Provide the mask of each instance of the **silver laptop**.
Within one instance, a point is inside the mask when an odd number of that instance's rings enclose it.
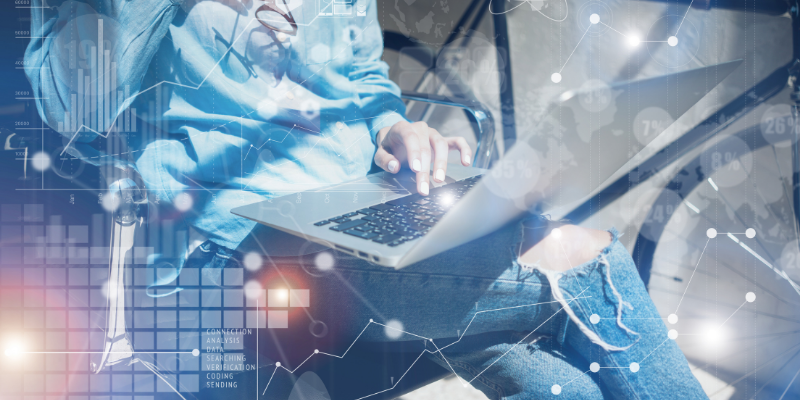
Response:
[[[302,192],[302,203],[296,203],[297,193],[233,209],[232,213],[377,264],[398,269],[491,233],[538,204],[567,204],[583,199],[710,91],[741,64],[741,60],[642,80],[609,85],[590,81],[580,89],[566,92],[553,102],[543,121],[530,133],[523,137],[489,170],[449,164],[445,183],[434,183],[428,197],[416,193],[415,174],[405,171],[395,174],[383,172],[335,185]]]

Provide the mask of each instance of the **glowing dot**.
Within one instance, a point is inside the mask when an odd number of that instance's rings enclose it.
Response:
[[[290,100],[293,100],[295,98],[294,94],[290,91],[288,91],[285,93],[285,97]]]
[[[556,384],[552,386],[551,389],[552,394],[557,395],[559,395],[560,394],[562,389],[560,385]]]
[[[119,196],[112,194],[107,194],[103,196],[101,203],[102,207],[107,211],[111,212],[115,211],[120,205],[120,200]]]
[[[709,238],[714,238],[717,236],[717,232],[716,229],[712,228],[709,228],[706,233]]]
[[[562,79],[562,77],[560,73],[556,72],[551,75],[551,81],[555,83],[559,83]]]
[[[670,314],[668,317],[668,322],[671,324],[676,324],[678,321],[678,316],[675,314]]]
[[[319,352],[318,348],[317,350],[316,348],[314,351],[315,354],[318,354]]]
[[[675,47],[678,43],[678,38],[674,36],[670,36],[667,41],[669,46]]]
[[[562,233],[560,229],[558,228],[556,228],[551,231],[551,235],[556,239],[560,239],[562,235]]]
[[[590,371],[595,373],[599,371],[600,370],[600,366],[599,363],[595,362],[594,362],[590,364]]]
[[[334,267],[335,261],[334,256],[329,252],[321,252],[316,256],[314,261],[317,268],[324,271],[330,270]]]
[[[262,266],[263,261],[261,255],[255,252],[251,252],[246,254],[243,260],[244,267],[249,271],[253,272],[259,270]]]
[[[753,238],[756,236],[756,232],[755,229],[751,228],[748,228],[745,233],[746,237],[749,238]]]
[[[453,204],[455,200],[453,196],[452,195],[448,193],[449,194],[445,194],[440,197],[438,202],[442,205],[445,206],[449,206]]]
[[[183,212],[187,211],[191,209],[193,205],[193,199],[189,194],[184,192],[177,195],[174,200],[175,206],[177,210]]]
[[[276,35],[277,39],[281,42],[283,42],[287,39],[287,35],[285,34],[286,33],[280,32]]]
[[[634,362],[630,364],[630,370],[635,373],[639,371],[640,367],[638,363]]]
[[[370,319],[369,322],[372,323],[375,321],[372,319]]]
[[[597,324],[600,322],[600,318],[599,315],[595,314],[592,314],[590,317],[590,322],[593,324]]]
[[[257,299],[263,296],[263,288],[261,284],[256,280],[250,280],[243,286],[244,294],[246,298],[251,299]]]
[[[386,336],[390,339],[397,339],[401,337],[403,333],[403,329],[404,329],[403,325],[400,321],[396,320],[391,320],[386,323],[384,328],[384,332]]]
[[[276,367],[280,367],[281,365],[281,363],[280,362],[276,362]]]
[[[343,122],[339,121],[340,122],[336,122],[336,127],[339,129],[343,129],[345,125],[344,124]]]
[[[39,171],[44,171],[50,168],[51,163],[51,159],[49,155],[43,152],[38,152],[33,155],[31,159],[31,163],[33,168]]]
[[[673,329],[670,329],[668,333],[668,337],[673,340],[677,339],[678,335],[678,334],[677,330]]]
[[[200,353],[199,349],[193,349],[191,354],[196,357],[197,357],[201,354]]]
[[[641,39],[636,35],[634,34],[630,34],[627,38],[627,42],[630,47],[636,47],[641,43]]]
[[[753,302],[756,300],[756,296],[754,292],[748,292],[746,295],[746,301],[749,302]]]
[[[600,17],[599,15],[595,13],[596,14],[592,14],[589,19],[591,23],[592,24],[596,24],[600,22]]]

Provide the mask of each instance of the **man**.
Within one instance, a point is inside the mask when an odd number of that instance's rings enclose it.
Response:
[[[357,0],[358,16],[328,17],[313,1],[72,0],[33,9],[32,39],[25,58],[41,117],[75,143],[89,141],[108,132],[128,132],[127,149],[116,155],[133,158],[148,190],[165,238],[175,230],[189,231],[187,243],[179,244],[175,272],[153,283],[154,295],[176,295],[175,281],[194,242],[200,243],[185,268],[199,268],[214,281],[224,268],[240,262],[254,241],[270,259],[270,266],[252,274],[252,279],[265,283],[271,273],[296,276],[317,299],[306,310],[325,351],[335,355],[356,337],[365,342],[407,341],[419,345],[422,336],[425,354],[471,383],[492,398],[528,398],[558,394],[591,398],[613,395],[622,398],[703,397],[674,341],[659,347],[639,373],[638,364],[666,338],[666,330],[645,291],[627,252],[616,240],[616,234],[567,226],[541,241],[524,241],[516,222],[492,235],[396,272],[339,254],[334,255],[333,270],[319,267],[320,249],[229,214],[232,207],[364,176],[373,163],[393,174],[406,167],[416,172],[417,192],[427,196],[431,182],[445,179],[448,150],[458,149],[462,165],[470,165],[472,152],[462,138],[445,138],[424,123],[406,121],[397,86],[388,79],[375,2]],[[299,354],[310,354],[309,344],[286,346],[293,332],[268,330],[276,345],[260,352],[270,357],[260,370],[237,374],[238,387],[245,388],[276,378],[263,392],[270,398],[287,398],[295,377],[277,366],[297,365]],[[597,362],[607,369],[586,375],[590,362]],[[203,397],[230,397],[230,392],[205,391]],[[498,310],[472,322],[477,310]],[[393,328],[368,330],[373,320]],[[469,335],[460,340],[459,333],[469,325]],[[283,279],[283,287],[292,286],[292,279]],[[662,379],[682,386],[660,385]]]

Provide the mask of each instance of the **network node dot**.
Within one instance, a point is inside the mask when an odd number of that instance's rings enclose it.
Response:
[[[316,348],[314,351],[315,354],[318,354],[319,352],[318,348],[317,350]]]
[[[558,228],[556,228],[551,231],[551,235],[556,239],[560,239],[562,235],[562,233],[560,229]]]
[[[593,324],[597,324],[600,322],[600,318],[599,315],[595,314],[592,314],[590,317],[590,322]]]
[[[375,321],[372,319],[370,319],[369,322],[372,323]]]
[[[677,330],[673,329],[670,329],[668,333],[668,337],[673,340],[677,339],[678,335],[678,334]]]
[[[714,238],[717,236],[717,232],[716,229],[712,228],[709,228],[706,233],[709,238]]]
[[[631,372],[635,373],[639,371],[640,367],[638,363],[634,362],[630,364],[630,368]]]
[[[557,384],[556,384],[552,386],[551,390],[552,394],[557,395],[559,395],[561,392],[561,386]]]
[[[560,73],[556,72],[551,75],[551,81],[555,83],[559,83],[562,79],[562,77]]]
[[[598,364],[600,363],[594,362],[590,364],[590,371],[595,373],[599,371],[600,369],[600,365]]]
[[[281,363],[280,362],[276,362],[276,367],[280,367],[281,365]]]
[[[632,34],[627,37],[627,42],[630,47],[636,47],[641,43],[641,39],[636,35]]]
[[[678,38],[674,36],[670,36],[667,41],[668,45],[673,47],[677,45],[678,43]]]
[[[754,292],[748,292],[746,295],[746,301],[749,302],[753,302],[756,300],[756,296]]]
[[[755,229],[751,228],[748,228],[745,233],[746,237],[749,238],[753,238],[756,236],[756,232]]]
[[[676,324],[678,321],[678,316],[675,314],[670,314],[667,319],[670,324]]]
[[[599,15],[595,13],[590,16],[590,21],[592,24],[596,24],[600,22],[600,17]]]
[[[193,349],[191,353],[193,356],[197,357],[201,354],[200,353],[199,349]]]

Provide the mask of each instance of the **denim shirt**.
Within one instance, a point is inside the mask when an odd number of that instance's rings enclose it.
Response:
[[[402,120],[405,110],[398,87],[387,78],[388,67],[381,59],[383,44],[374,0],[356,0],[347,16],[325,16],[316,1],[274,1],[281,8],[290,11],[298,26],[296,36],[281,34],[265,27],[255,18],[255,11],[266,2],[258,0],[216,0],[175,2],[170,0],[111,0],[55,1],[33,0],[32,40],[25,54],[26,72],[34,91],[40,115],[48,125],[74,142],[87,142],[107,133],[125,135],[129,148],[111,156],[132,158],[147,187],[151,204],[163,218],[172,218],[224,247],[236,248],[256,223],[229,214],[234,207],[363,176],[370,169],[377,131]]]

